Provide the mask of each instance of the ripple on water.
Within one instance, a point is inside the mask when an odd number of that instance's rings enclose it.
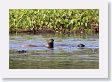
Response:
[[[20,35],[14,36],[15,35],[11,36],[10,34],[10,39],[9,43],[10,43],[9,45],[10,49],[25,50],[47,50],[49,49],[44,46],[47,45],[46,39],[47,40],[49,36],[55,39],[54,44],[54,50],[60,50],[70,52],[77,50],[79,50],[77,47],[78,43],[79,45],[80,43],[85,45],[85,48],[92,48],[90,49],[95,48],[99,48],[99,39],[97,37],[93,36],[89,36],[85,38],[69,36],[67,37],[68,36],[64,37],[60,37],[52,35],[22,35],[24,36]],[[29,44],[34,45],[38,46],[36,47],[25,47],[25,45],[31,45]]]

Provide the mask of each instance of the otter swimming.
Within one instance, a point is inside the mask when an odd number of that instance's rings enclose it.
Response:
[[[49,38],[47,47],[50,48],[54,48],[54,39],[50,39]]]
[[[77,47],[78,47],[82,48],[86,46],[83,44],[78,44]]]

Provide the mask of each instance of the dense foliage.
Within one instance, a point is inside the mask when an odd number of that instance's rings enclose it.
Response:
[[[97,9],[10,9],[9,12],[9,22],[10,32],[31,32],[35,33],[40,32],[57,32],[61,33],[70,32],[83,32],[88,31],[88,32],[92,31],[91,32],[97,29],[98,32],[99,26],[99,10]]]

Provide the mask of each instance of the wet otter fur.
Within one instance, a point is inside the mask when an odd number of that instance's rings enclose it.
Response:
[[[77,47],[78,47],[82,48],[86,46],[83,44],[78,44]]]
[[[50,39],[47,41],[48,43],[47,47],[50,48],[54,48],[54,39]]]
[[[24,50],[20,50],[16,51],[20,54],[22,53],[26,53],[28,51]]]
[[[22,47],[26,48],[37,47],[39,46],[35,45],[29,44],[27,45],[22,45]]]

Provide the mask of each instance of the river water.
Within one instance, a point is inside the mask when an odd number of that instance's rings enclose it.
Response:
[[[12,69],[98,69],[99,67],[99,39],[98,35],[85,35],[67,34],[51,34],[48,33],[44,34],[39,34],[35,35],[29,34],[20,34],[10,35],[9,46],[10,51],[9,58],[9,68]],[[45,45],[47,45],[47,41],[49,38],[53,38],[54,40],[54,48],[52,49],[47,48]],[[78,48],[77,45],[79,44],[83,44],[86,46],[83,48]],[[28,45],[34,45],[37,47],[28,47]]]

